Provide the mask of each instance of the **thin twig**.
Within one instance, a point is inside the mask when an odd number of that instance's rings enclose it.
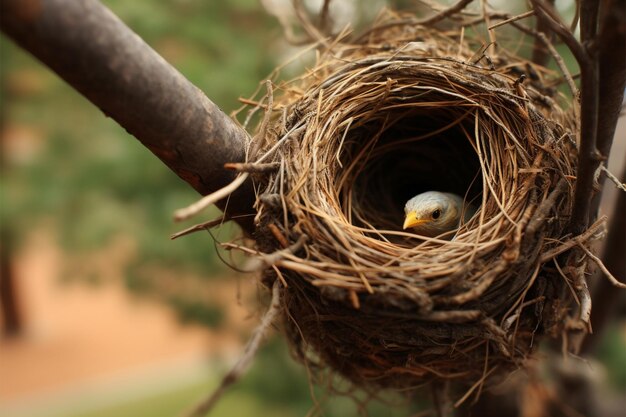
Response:
[[[544,0],[530,0],[538,20],[542,21],[548,29],[558,35],[561,40],[565,43],[581,66],[588,61],[589,58],[585,49],[570,30],[562,21],[553,6],[548,3]]]
[[[606,267],[600,258],[595,255],[587,248],[583,245],[579,243],[578,246],[593,260],[603,273],[610,282],[615,286],[619,288],[626,289],[626,284],[619,281]]]
[[[372,27],[355,37],[354,41],[359,42],[363,41],[368,36],[376,32],[384,31],[384,30],[399,26],[412,25],[418,25],[427,26],[435,24],[444,19],[462,11],[462,10],[474,0],[459,0],[457,3],[439,12],[434,15],[420,20],[412,17],[411,18],[395,19]]]
[[[231,183],[215,192],[208,195],[196,202],[185,208],[177,210],[174,214],[174,221],[180,221],[185,220],[197,214],[209,206],[232,194],[236,190],[245,182],[249,175],[248,173],[241,173]]]
[[[231,385],[235,383],[245,374],[256,354],[260,346],[263,339],[270,329],[281,310],[280,298],[280,293],[281,285],[280,280],[276,280],[273,285],[272,290],[272,297],[270,305],[264,315],[261,322],[254,331],[246,346],[243,354],[235,365],[231,370],[222,380],[219,387],[206,398],[199,403],[189,412],[184,415],[187,417],[203,417],[208,413]]]
[[[564,243],[544,253],[540,258],[540,262],[544,263],[550,260],[572,248],[582,243],[594,238],[594,235],[604,228],[607,217],[604,216],[599,219],[582,234],[572,238]]]
[[[499,27],[507,24],[513,22],[529,17],[534,15],[534,10],[531,10],[526,12],[512,17],[497,23],[490,26],[489,26],[488,30],[492,30]]]
[[[272,162],[268,163],[226,163],[224,166],[225,169],[234,170],[241,172],[256,173],[266,173],[270,172],[277,171],[280,166],[280,162]]]
[[[215,219],[195,225],[181,231],[175,233],[170,236],[170,240],[174,240],[180,237],[191,234],[197,232],[207,230],[222,224],[229,220],[225,216],[221,216]]]
[[[194,216],[209,206],[229,196],[243,184],[250,175],[247,171],[239,174],[231,183],[213,193],[206,196],[185,208],[177,210],[174,214],[174,221],[181,221]],[[255,164],[260,165],[264,160],[272,155],[280,146],[280,145],[294,134],[300,131],[303,127],[301,123],[295,126],[289,131],[279,140],[264,154],[256,160]]]
[[[275,265],[279,260],[283,259],[287,255],[296,253],[300,249],[301,249],[308,239],[308,235],[301,235],[296,242],[286,248],[269,254],[265,254],[261,255],[258,259],[262,261],[265,266]]]
[[[621,182],[618,178],[607,169],[605,165],[601,165],[600,169],[601,169],[603,173],[607,176],[607,178],[613,182],[618,189],[626,192],[626,183]]]
[[[564,178],[561,178],[555,187],[551,191],[547,198],[540,203],[528,225],[525,233],[532,236],[532,235],[536,234],[537,230],[546,222],[551,211],[555,208],[557,200],[566,190],[568,183]]]
[[[485,25],[488,27],[487,32],[490,41],[488,45],[486,51],[489,53],[485,57],[493,68],[493,64],[491,64],[491,56],[496,55],[496,44],[497,44],[495,32],[491,29],[489,27],[491,25],[490,14],[488,11],[488,5],[487,0],[481,0],[481,5],[482,13]]]
[[[588,284],[586,280],[586,270],[585,265],[578,267],[570,267],[574,272],[575,275],[573,281],[573,285],[580,303],[579,310],[579,318],[589,329],[590,323],[592,304],[591,294],[590,293]],[[578,256],[577,252],[573,252],[571,256]],[[575,350],[578,351],[579,347]]]
[[[299,21],[301,27],[306,33],[308,38],[310,42],[317,41],[325,43],[327,42],[324,35],[316,25],[312,23],[310,18],[303,3],[303,0],[292,0],[293,8],[296,15]]]
[[[540,33],[536,33],[538,37],[546,47],[554,60],[562,74],[568,86],[572,96],[572,100],[574,100],[578,97],[579,91],[574,80],[574,76],[570,72],[562,57],[560,55],[549,39],[543,33],[539,32]],[[575,102],[573,106],[576,119],[576,123],[578,123],[578,116],[581,112]]]
[[[427,26],[435,24],[444,19],[460,12],[474,0],[459,0],[458,2],[434,15],[430,17],[422,19],[417,21],[417,24]]]
[[[542,43],[556,63],[561,73],[569,88],[573,98],[578,97],[578,89],[574,81],[574,77],[570,72],[562,58],[552,43],[545,34],[527,26],[515,20],[510,20],[511,16],[505,13],[491,15],[492,18],[499,18],[508,20],[511,25],[522,32],[534,38]],[[574,108],[576,121],[578,118],[578,111],[575,105]]]

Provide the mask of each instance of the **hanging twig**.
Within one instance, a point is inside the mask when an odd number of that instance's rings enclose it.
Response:
[[[175,233],[170,236],[170,240],[174,240],[180,237],[191,234],[197,232],[207,230],[222,224],[229,220],[223,215],[215,219],[195,225],[181,231]]]
[[[273,283],[271,304],[265,313],[259,326],[256,328],[246,346],[242,356],[231,370],[222,380],[219,387],[206,398],[196,405],[190,412],[185,414],[188,417],[201,417],[206,415],[213,407],[229,387],[238,381],[245,373],[248,369],[260,346],[263,339],[270,329],[281,310],[280,297],[281,284],[279,279]]]

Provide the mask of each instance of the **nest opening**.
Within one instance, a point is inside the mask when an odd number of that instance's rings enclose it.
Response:
[[[379,115],[376,119],[348,132],[341,158],[343,169],[338,172],[337,180],[339,185],[340,201],[344,214],[352,220],[352,224],[359,227],[370,227],[379,230],[402,230],[405,202],[417,194],[428,191],[450,192],[465,197],[466,201],[476,204],[482,193],[481,169],[473,137],[468,133],[474,130],[464,109],[449,108],[439,112],[435,103],[430,103],[428,107],[404,113],[391,125],[387,127],[385,121],[395,118],[393,111]],[[414,244],[414,240],[405,237],[401,240],[396,238],[398,244]]]

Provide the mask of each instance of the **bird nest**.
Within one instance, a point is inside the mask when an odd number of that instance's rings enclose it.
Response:
[[[297,79],[277,85],[252,110],[266,110],[249,151],[248,163],[241,166],[254,180],[257,188],[255,249],[249,249],[266,267],[262,282],[279,285],[285,332],[297,357],[312,367],[330,368],[354,383],[364,387],[406,388],[447,379],[478,388],[521,366],[533,351],[538,335],[561,335],[567,315],[576,315],[576,289],[568,290],[569,280],[554,258],[574,246],[564,231],[572,209],[572,191],[575,174],[575,126],[544,81],[555,74],[503,52],[491,59],[459,30],[439,31],[391,16],[360,37],[340,39],[321,45],[315,66]],[[479,207],[475,215],[452,234],[428,239],[402,229],[404,203],[411,197],[426,190],[454,192]]]

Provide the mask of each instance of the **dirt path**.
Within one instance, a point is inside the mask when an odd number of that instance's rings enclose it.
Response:
[[[64,390],[118,374],[144,370],[169,364],[198,361],[217,355],[235,356],[239,351],[242,326],[255,324],[247,310],[235,304],[237,287],[232,283],[217,284],[223,297],[233,299],[232,307],[228,313],[230,321],[240,324],[237,331],[215,333],[199,326],[182,326],[170,310],[157,302],[134,297],[123,288],[121,279],[123,260],[118,256],[125,251],[117,249],[118,254],[104,253],[101,268],[108,268],[106,284],[96,286],[80,283],[61,283],[63,256],[48,234],[40,234],[33,237],[26,249],[18,256],[17,277],[21,304],[26,321],[26,331],[24,337],[0,340],[0,403],[19,401]]]

